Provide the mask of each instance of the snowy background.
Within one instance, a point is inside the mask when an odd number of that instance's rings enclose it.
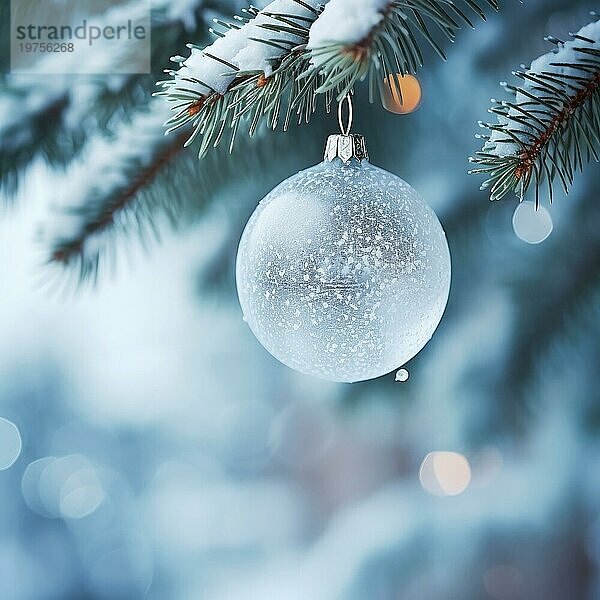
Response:
[[[153,195],[187,205],[183,227],[174,232],[157,216],[162,242],[118,241],[111,245],[97,285],[76,291],[57,284],[57,268],[46,266],[49,239],[72,226],[58,208],[82,201],[91,185],[104,189],[126,176],[124,156],[145,155],[152,143],[163,144],[159,117],[140,113],[153,90],[151,79],[3,77],[0,92],[0,170],[7,193],[0,224],[0,469],[0,598],[10,600],[367,600],[600,600],[600,216],[597,167],[592,165],[567,198],[559,196],[550,208],[553,232],[541,245],[525,244],[512,229],[513,201],[490,204],[475,178],[467,176],[467,157],[477,149],[477,124],[512,69],[547,50],[543,35],[565,36],[589,21],[590,3],[550,0],[504,1],[502,13],[460,35],[445,64],[430,56],[420,76],[425,100],[416,114],[400,117],[368,104],[359,92],[356,129],[367,135],[372,161],[408,180],[435,208],[447,232],[453,260],[453,283],[447,312],[432,342],[409,365],[410,381],[397,384],[392,374],[377,381],[351,385],[331,384],[297,374],[274,361],[258,344],[242,321],[233,279],[233,257],[243,226],[259,199],[281,179],[320,160],[322,143],[336,120],[325,117],[287,135],[258,135],[251,158],[221,154],[212,163],[226,174],[200,199],[202,169]],[[165,1],[156,2],[155,72],[165,67],[175,39],[199,41],[215,13],[231,14],[233,2]],[[110,139],[91,117],[101,100],[110,106]],[[47,137],[73,140],[74,161],[61,159]],[[64,96],[69,99],[59,117],[44,108]],[[145,122],[131,135],[129,117]],[[47,124],[60,121],[60,138]],[[131,108],[114,108],[115,97]],[[19,179],[15,198],[7,197]]]

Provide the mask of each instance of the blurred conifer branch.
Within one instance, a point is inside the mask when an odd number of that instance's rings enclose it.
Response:
[[[141,240],[158,235],[155,222],[159,210],[173,221],[181,205],[181,197],[172,173],[174,159],[180,152],[184,138],[166,139],[160,132],[159,125],[164,113],[151,106],[149,111],[142,111],[121,127],[107,140],[102,139],[90,152],[89,158],[71,170],[70,184],[65,196],[67,204],[57,207],[53,220],[44,228],[45,241],[51,248],[50,260],[71,267],[75,265],[81,280],[97,277],[101,251],[106,244],[100,237],[106,232],[131,229],[133,223]],[[169,193],[168,202],[164,202],[165,190]],[[119,164],[119,170],[115,171],[114,164]],[[94,178],[89,177],[90,170],[94,173]]]
[[[190,131],[183,128],[177,136],[165,136],[163,126],[168,110],[163,101],[153,99],[149,106],[135,113],[130,121],[122,123],[109,138],[96,139],[77,163],[71,166],[67,186],[55,194],[55,204],[41,231],[42,241],[49,250],[48,262],[57,265],[68,277],[51,278],[51,284],[78,286],[83,283],[94,283],[103,265],[112,266],[118,250],[131,241],[141,242],[144,247],[160,238],[163,227],[177,228],[194,222],[218,196],[218,191],[234,180],[248,178],[263,165],[274,161],[288,145],[284,135],[274,136],[271,143],[256,146],[253,139],[245,138],[238,143],[233,159],[225,147],[220,148],[199,164],[194,154],[184,152],[184,142]],[[302,136],[297,136],[301,144],[310,143]]]
[[[514,191],[521,199],[531,186],[535,186],[536,204],[540,202],[540,191],[546,185],[551,203],[557,180],[566,194],[570,190],[576,172],[582,170],[587,163],[599,160],[600,150],[600,21],[595,20],[565,42],[552,37],[546,39],[557,46],[555,50],[536,59],[529,68],[513,73],[524,82],[521,86],[501,84],[513,97],[509,100],[494,101],[490,112],[498,117],[497,123],[481,123],[482,127],[489,129],[489,134],[478,136],[485,140],[483,149],[470,160],[480,166],[470,172],[488,176],[481,189],[489,189],[491,200],[499,200]]]
[[[0,95],[3,101],[0,110],[0,191],[9,198],[16,193],[26,170],[39,158],[54,167],[65,167],[74,160],[86,145],[88,138],[100,131],[105,133],[127,115],[148,102],[148,89],[159,75],[160,69],[153,74],[123,74],[112,76],[108,85],[106,76],[79,76],[71,74],[72,65],[68,64],[69,56],[62,53],[47,59],[57,72],[66,74],[36,79],[26,76],[13,75],[9,72],[0,77]],[[160,65],[173,48],[182,44],[189,34],[189,29],[173,7],[169,8],[167,0],[156,0],[152,14],[152,64]],[[188,21],[193,17],[199,33],[203,31],[207,19],[204,13],[213,12],[214,1],[199,1]],[[103,66],[98,72],[110,73],[114,71],[115,55],[93,52],[94,64]],[[4,7],[5,12],[1,27],[7,41],[10,37],[8,9]]]
[[[336,98],[368,76],[372,93],[376,85],[381,89],[390,72],[400,75],[417,71],[424,61],[417,40],[433,46],[443,58],[443,51],[435,40],[436,33],[452,41],[461,25],[473,25],[460,3],[484,19],[483,6],[497,8],[496,0],[411,0],[364,3],[353,0],[331,0],[325,8],[319,0],[274,0],[262,11],[250,6],[231,22],[215,18],[219,31],[211,31],[218,39],[208,47],[191,46],[191,57],[173,57],[179,68],[169,72],[171,79],[160,83],[162,99],[147,103],[147,96],[138,93],[140,81],[135,76],[122,81],[117,96],[132,97],[125,108],[99,88],[94,97],[94,115],[107,140],[88,148],[83,135],[78,137],[78,146],[61,144],[70,150],[63,163],[73,161],[81,151],[86,156],[84,168],[70,167],[70,184],[64,192],[57,213],[46,223],[45,238],[51,261],[78,273],[80,280],[94,279],[112,233],[137,231],[142,240],[156,235],[155,215],[162,214],[174,223],[183,209],[180,197],[194,197],[213,189],[219,179],[207,168],[198,173],[178,172],[191,167],[178,150],[199,138],[199,153],[202,157],[228,135],[230,152],[238,129],[242,122],[251,138],[261,126],[276,130],[281,121],[285,131],[295,122],[309,122],[321,100],[327,109]],[[171,22],[172,17],[157,11],[153,39],[153,63],[181,46],[185,31]],[[356,18],[350,31],[336,28],[338,10],[350,11]],[[13,169],[14,173],[33,160],[40,146],[37,139],[30,153]],[[70,91],[57,83],[57,97],[70,109]],[[175,138],[164,137],[162,124],[172,110],[168,129],[181,131]],[[201,26],[209,3],[197,4],[196,23]],[[177,189],[176,178],[193,182],[193,189]],[[53,118],[54,130],[48,137],[55,140],[60,120]],[[319,29],[334,39],[324,41]],[[70,124],[81,120],[71,118],[64,121]],[[333,38],[345,35],[345,43]],[[43,114],[46,107],[33,106]],[[198,29],[191,34],[203,38]],[[85,128],[76,126],[73,135]],[[244,164],[254,162],[243,157]]]
[[[453,41],[462,25],[473,26],[469,12],[485,20],[484,7],[498,10],[497,0],[406,0],[363,3],[359,0],[331,0],[324,5],[315,0],[276,0],[260,11],[252,6],[233,22],[217,21],[220,31],[211,31],[220,39],[206,48],[189,45],[192,55],[172,57],[179,69],[166,71],[172,77],[159,83],[161,90],[156,94],[165,96],[175,114],[167,122],[168,132],[190,124],[194,131],[188,142],[201,135],[199,155],[204,156],[211,147],[219,144],[225,134],[229,134],[231,148],[241,123],[245,122],[251,136],[263,120],[272,130],[277,127],[283,112],[283,126],[286,130],[292,118],[307,122],[316,109],[319,96],[323,96],[326,107],[352,90],[357,82],[368,79],[371,101],[376,89],[382,95],[385,84],[400,88],[397,76],[414,73],[423,65],[422,43],[431,46],[441,57],[446,58],[436,36]]]
[[[0,129],[0,188],[9,194],[17,191],[22,173],[41,155],[51,165],[68,167],[68,184],[61,194],[54,193],[53,208],[43,226],[42,237],[51,262],[65,268],[80,281],[95,280],[101,263],[108,259],[116,240],[134,235],[143,242],[157,236],[161,217],[173,223],[181,217],[185,196],[192,198],[208,192],[219,178],[211,173],[198,173],[196,161],[180,155],[189,130],[174,138],[165,138],[163,124],[169,113],[163,102],[150,99],[148,91],[159,75],[157,71],[152,74],[129,74],[113,77],[107,86],[105,77],[54,77],[49,87],[46,81],[39,85],[9,77],[1,83],[4,94],[16,108]],[[193,32],[201,36],[209,15],[223,4],[210,1],[187,2],[183,15],[179,6],[171,6],[167,0],[153,3],[152,65],[158,65]],[[114,57],[101,55],[97,60],[106,60],[106,73],[111,71],[110,62]],[[28,118],[22,123],[25,108]]]

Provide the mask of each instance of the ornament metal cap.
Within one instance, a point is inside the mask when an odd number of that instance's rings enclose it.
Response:
[[[353,108],[350,95],[348,94],[339,102],[338,109],[338,120],[341,132],[340,134],[334,134],[329,136],[325,147],[324,160],[330,162],[339,157],[344,163],[349,163],[353,158],[359,161],[369,159],[364,136],[350,133],[353,117]],[[348,119],[345,126],[343,122],[343,104],[347,102],[348,110]]]
[[[324,160],[331,162],[336,158],[340,158],[344,163],[348,163],[353,158],[360,161],[369,158],[366,147],[364,136],[357,134],[351,134],[347,135],[339,134],[333,134],[328,137],[324,156]]]

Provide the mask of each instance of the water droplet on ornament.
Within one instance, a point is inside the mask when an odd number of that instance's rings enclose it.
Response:
[[[395,379],[395,381],[404,383],[408,380],[410,375],[409,374],[408,370],[404,369],[401,369],[396,372]]]
[[[513,215],[512,223],[514,231],[518,238],[527,243],[532,244],[538,244],[544,241],[551,233],[553,229],[553,224],[551,216],[549,212],[546,208],[540,206],[536,208],[535,203],[531,201],[520,202]]]

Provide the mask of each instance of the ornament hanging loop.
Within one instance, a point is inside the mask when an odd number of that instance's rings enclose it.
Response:
[[[351,95],[347,94],[338,104],[338,121],[341,133],[330,135],[325,148],[324,160],[331,162],[337,159],[341,159],[343,163],[348,163],[353,160],[361,161],[368,160],[368,156],[364,136],[350,133],[353,121],[353,107]],[[344,123],[344,105],[347,104],[347,119]]]
[[[351,96],[349,93],[338,103],[338,121],[342,135],[347,136],[349,135],[352,126],[353,120],[353,106]],[[346,125],[344,125],[343,116],[343,109],[345,102],[348,107],[348,117]]]

